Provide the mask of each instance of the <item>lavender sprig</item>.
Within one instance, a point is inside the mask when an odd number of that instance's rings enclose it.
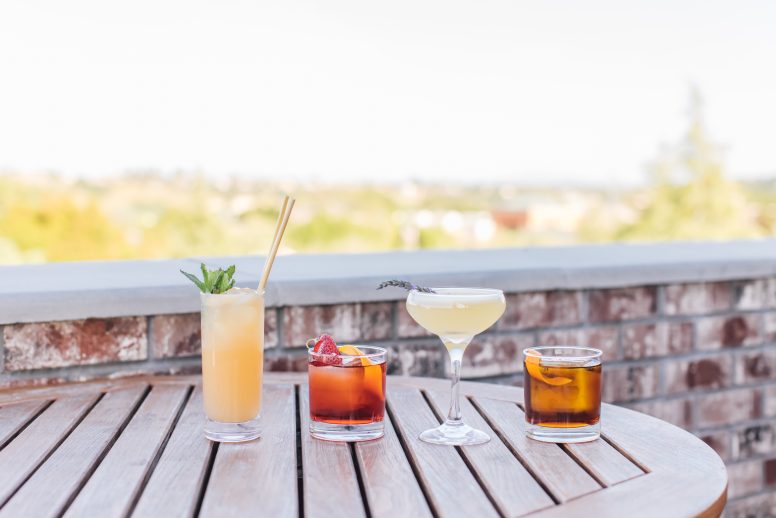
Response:
[[[412,291],[413,290],[425,293],[436,293],[433,289],[416,285],[411,283],[407,281],[395,280],[388,280],[390,281],[385,281],[379,284],[377,288],[379,290],[388,287],[395,287],[402,288],[408,291]]]

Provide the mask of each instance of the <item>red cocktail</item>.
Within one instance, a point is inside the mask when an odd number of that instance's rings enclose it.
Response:
[[[341,441],[361,441],[379,438],[383,435],[384,425],[386,373],[386,350],[380,347],[343,345],[337,347],[331,339],[322,337],[309,352],[308,359],[310,415],[311,421],[310,430],[313,436],[321,439]]]

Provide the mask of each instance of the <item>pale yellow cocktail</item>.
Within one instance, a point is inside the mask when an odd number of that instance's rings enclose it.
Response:
[[[448,349],[465,349],[472,337],[484,331],[496,322],[505,311],[505,300],[501,292],[492,290],[464,288],[436,288],[434,293],[412,292],[407,300],[406,308],[415,321],[427,330],[439,336]]]
[[[256,427],[256,436],[258,436],[257,421],[261,408],[263,361],[264,311],[263,296],[254,290],[233,288],[225,294],[201,294],[202,308],[201,324],[202,342],[203,401],[207,418],[217,423],[229,423],[244,424],[243,428]],[[230,440],[223,437],[210,437],[216,440]]]
[[[440,426],[427,430],[420,434],[419,438],[426,442],[456,446],[481,444],[490,440],[488,435],[465,424],[462,417],[459,394],[460,372],[464,351],[475,335],[484,331],[495,323],[505,311],[506,305],[505,298],[501,290],[478,288],[419,288],[410,284],[412,288],[408,295],[406,306],[408,312],[416,322],[427,330],[439,336],[448,351],[451,363],[452,384],[451,404],[447,419]],[[400,284],[404,287],[410,283],[395,281],[390,281],[392,285]]]

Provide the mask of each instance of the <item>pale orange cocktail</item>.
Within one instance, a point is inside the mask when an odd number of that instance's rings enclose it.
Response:
[[[248,440],[260,436],[258,419],[261,408],[263,363],[264,309],[263,296],[255,290],[234,288],[223,294],[201,293],[202,311],[201,321],[202,344],[203,398],[207,421],[205,428],[206,435],[209,439],[225,442]]]

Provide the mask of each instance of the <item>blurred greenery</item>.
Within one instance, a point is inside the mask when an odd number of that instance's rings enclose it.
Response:
[[[324,183],[266,182],[235,177],[209,177],[199,173],[159,174],[145,171],[94,179],[71,179],[57,175],[0,172],[0,264],[103,259],[156,258],[265,253],[272,239],[281,192],[291,192],[298,200],[281,252],[351,252],[430,248],[473,248],[620,241],[720,239],[763,237],[776,233],[776,180],[745,183],[731,181],[725,172],[722,148],[712,140],[704,124],[700,96],[693,93],[687,131],[677,142],[663,145],[648,167],[648,187],[630,189],[530,188],[507,184],[486,186],[440,185],[414,182],[380,185],[336,185]]]

